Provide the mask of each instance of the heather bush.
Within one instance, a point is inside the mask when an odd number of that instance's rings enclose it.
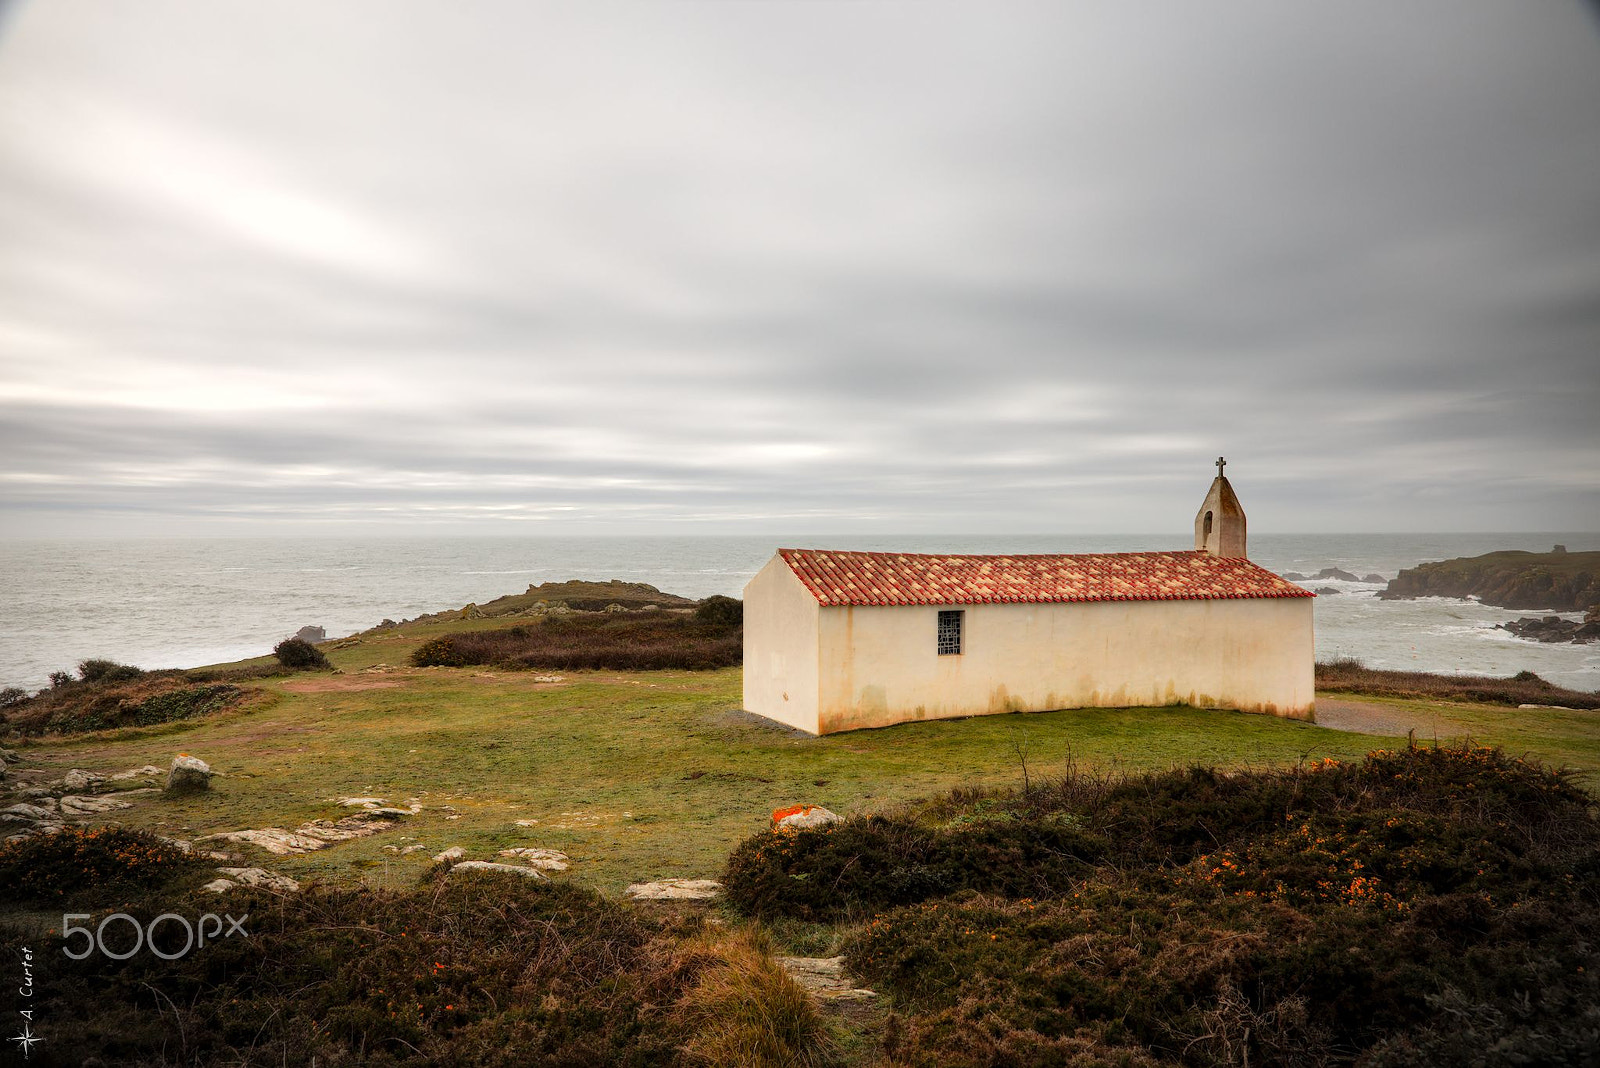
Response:
[[[332,666],[323,653],[313,644],[297,637],[293,637],[282,641],[274,647],[273,653],[279,663],[285,667],[298,670],[328,669]]]
[[[726,879],[730,899],[746,912],[796,921],[849,914],[856,919],[844,949],[857,980],[893,996],[899,1014],[879,1049],[883,1065],[1233,1065],[1430,1064],[1583,1064],[1600,1028],[1600,830],[1592,797],[1566,775],[1494,749],[1465,747],[1376,751],[1360,762],[1319,761],[1300,768],[1223,773],[1197,768],[1111,780],[1072,776],[1025,791],[966,791],[894,813],[797,834],[756,836],[735,850]],[[951,871],[943,844],[967,846],[972,871]]]
[[[829,1037],[814,1005],[773,962],[765,945],[747,935],[712,936],[701,917],[632,907],[571,884],[490,873],[447,873],[438,868],[409,891],[309,886],[287,897],[243,887],[221,895],[191,890],[179,882],[128,893],[99,883],[89,907],[126,913],[143,925],[163,912],[193,918],[205,912],[247,917],[248,937],[221,938],[170,961],[143,951],[111,965],[97,954],[78,962],[63,955],[61,938],[0,932],[0,953],[17,960],[23,944],[50,965],[37,970],[31,1006],[49,1025],[51,1063],[80,1064],[93,1057],[116,1064],[217,1066],[253,1063],[466,1066],[533,1066],[822,1065],[829,1062]],[[181,925],[169,922],[160,929],[181,939]],[[81,923],[93,929],[102,912]]]

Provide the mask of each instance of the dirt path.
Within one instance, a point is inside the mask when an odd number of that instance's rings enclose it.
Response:
[[[1418,741],[1472,734],[1471,729],[1433,713],[1410,710],[1386,704],[1332,697],[1318,696],[1315,708],[1315,722],[1320,726],[1336,730],[1390,736],[1403,736],[1414,729]]]

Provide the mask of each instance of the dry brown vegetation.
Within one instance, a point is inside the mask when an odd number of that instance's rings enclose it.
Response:
[[[245,691],[230,683],[206,679],[199,682],[180,670],[143,671],[124,665],[110,665],[115,670],[97,671],[91,666],[110,664],[106,661],[85,661],[91,670],[75,679],[58,672],[53,686],[6,705],[0,719],[5,729],[22,735],[63,734],[156,724],[202,715],[234,706],[245,697]]]
[[[1355,658],[1316,663],[1316,690],[1328,693],[1351,693],[1431,700],[1444,700],[1517,706],[1522,704],[1549,705],[1581,709],[1600,709],[1600,693],[1577,691],[1556,686],[1530,672],[1522,672],[1512,677],[1462,676],[1371,669]]]

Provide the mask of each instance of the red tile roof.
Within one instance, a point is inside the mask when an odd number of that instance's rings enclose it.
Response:
[[[1203,551],[1054,555],[949,555],[779,549],[782,557],[822,606],[911,605],[1310,597],[1314,594],[1243,558],[1222,558]]]

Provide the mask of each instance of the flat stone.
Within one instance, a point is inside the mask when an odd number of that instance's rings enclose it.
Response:
[[[386,799],[378,797],[348,797],[338,799],[337,803],[343,807],[360,807],[374,809],[387,804]]]
[[[441,863],[460,860],[466,856],[466,851],[463,847],[457,846],[452,846],[441,852],[433,857],[434,861]]]
[[[845,972],[843,956],[827,958],[777,957],[778,962],[796,983],[820,998],[836,1001],[869,999],[878,996],[870,989],[855,987]]]
[[[14,815],[30,821],[54,821],[58,819],[57,810],[57,803],[51,798],[49,806],[23,803],[17,803],[0,810],[0,814]]]
[[[84,817],[132,807],[131,802],[105,797],[69,796],[61,797],[59,804],[61,813],[65,816]]]
[[[217,879],[203,885],[202,889],[216,893],[221,893],[234,889],[239,884],[227,879]]]
[[[624,891],[625,897],[635,900],[648,901],[674,900],[679,901],[708,901],[717,898],[722,893],[722,883],[707,879],[667,879],[657,881],[632,884]]]
[[[146,765],[139,768],[130,769],[114,774],[109,777],[111,781],[124,781],[137,778],[158,777],[161,773],[161,769],[153,765]]]
[[[566,854],[552,849],[518,847],[499,851],[499,856],[518,857],[530,866],[544,870],[555,871],[566,871],[569,867],[569,859]]]
[[[224,833],[210,837],[254,845],[270,853],[278,855],[309,852],[326,847],[328,843],[320,839],[298,834],[278,828],[264,828]]]
[[[300,886],[297,881],[289,877],[273,873],[261,868],[251,867],[244,868],[234,867],[217,868],[218,872],[239,884],[281,893],[299,892]]]
[[[511,873],[524,877],[542,880],[546,878],[539,870],[527,866],[481,861],[459,861],[450,868],[451,875],[464,871],[482,871]]]

